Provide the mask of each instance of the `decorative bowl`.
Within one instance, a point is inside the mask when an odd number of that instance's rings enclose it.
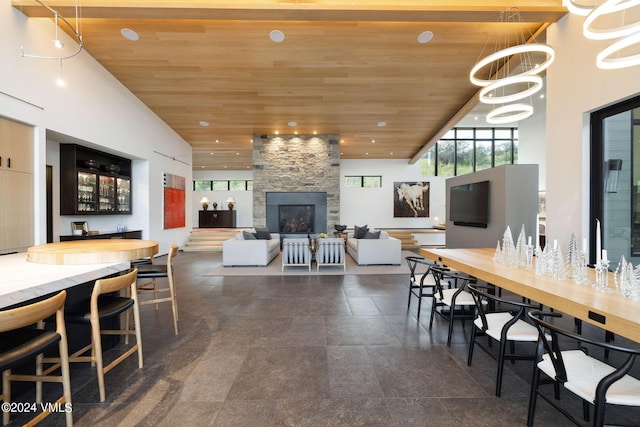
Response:
[[[85,166],[91,169],[96,169],[100,167],[100,163],[96,160],[95,160],[89,159],[91,160],[87,160],[84,162]]]
[[[120,167],[118,165],[114,164],[110,164],[105,166],[105,170],[109,172],[117,173],[120,171]]]

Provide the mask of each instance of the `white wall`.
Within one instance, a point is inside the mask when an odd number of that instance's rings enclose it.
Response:
[[[518,133],[519,137],[518,152],[518,164],[538,164],[539,168],[538,175],[539,183],[538,187],[540,192],[546,190],[546,147],[547,143],[546,128],[546,89],[546,82],[543,90],[539,93],[532,97],[531,102],[534,109],[534,114],[530,117],[524,120],[518,121]],[[544,95],[541,99],[540,95]]]
[[[237,211],[236,216],[236,227],[253,227],[253,208],[252,191],[192,191],[193,196],[189,213],[192,219],[193,226],[198,228],[198,211],[202,209],[202,205],[198,202],[206,195],[210,201],[218,203],[218,210],[227,210],[227,204],[225,202],[230,195],[236,201],[234,209]],[[241,170],[233,170],[223,171],[193,171],[193,180],[253,180],[253,172],[249,170],[245,171]],[[188,183],[189,191],[193,190],[192,183]],[[208,209],[213,209],[211,203]]]
[[[410,165],[406,158],[397,160],[341,160],[341,210],[340,222],[351,228],[355,225],[366,225],[376,228],[427,228],[445,221],[445,177],[421,177],[420,172],[420,167],[418,163]],[[430,185],[430,218],[393,218],[394,183],[403,181],[428,181]],[[344,177],[349,175],[373,176],[382,175],[382,188],[345,188],[344,183]]]
[[[411,166],[405,158],[397,160],[341,160],[340,167],[341,192],[340,223],[350,226],[367,224],[371,227],[386,228],[428,228],[436,223],[445,222],[445,177],[421,177],[418,163]],[[397,181],[430,181],[430,218],[393,218],[393,184]],[[253,210],[251,192],[203,192],[197,191],[193,193],[191,211],[194,227],[198,224],[198,212],[201,208],[199,201],[204,194],[212,201],[216,200],[219,204],[231,194],[236,201],[237,227],[252,227]],[[253,179],[252,171],[194,171],[193,180],[228,180],[237,179],[248,180]],[[382,175],[382,188],[344,188],[344,177],[348,175]]]
[[[556,24],[550,26],[547,31],[547,42],[556,49],[556,61],[547,71],[547,120],[546,124],[547,144],[547,230],[547,239],[557,239],[565,246],[572,231],[579,237],[588,237],[590,227],[595,227],[588,222],[589,208],[589,113],[640,93],[640,66],[619,70],[600,70],[595,66],[596,54],[610,43],[585,39],[582,33],[584,18],[568,14]]]
[[[49,147],[46,141],[47,130],[71,137],[75,140],[89,143],[100,149],[134,159],[134,215],[115,217],[86,216],[80,219],[88,220],[93,229],[112,232],[115,223],[125,223],[129,229],[140,228],[145,230],[144,237],[159,241],[161,253],[167,253],[171,243],[181,244],[187,239],[192,223],[192,216],[187,213],[186,227],[163,231],[162,216],[162,173],[166,172],[186,177],[187,184],[191,182],[191,147],[135,97],[86,52],[63,62],[63,75],[68,85],[60,89],[54,82],[58,75],[58,61],[24,58],[19,55],[21,45],[27,53],[47,54],[52,38],[54,27],[51,19],[28,19],[12,6],[10,0],[0,0],[0,25],[3,34],[0,44],[0,115],[35,126],[34,174],[35,244],[46,243],[46,210],[45,169],[48,159],[54,162],[57,140]],[[59,217],[57,209],[54,213],[54,236],[69,233],[69,224],[75,217]],[[192,191],[186,191],[186,205],[191,206]],[[75,44],[61,32],[67,47]],[[176,161],[156,153],[155,151],[183,161]],[[54,186],[54,200],[60,198]]]

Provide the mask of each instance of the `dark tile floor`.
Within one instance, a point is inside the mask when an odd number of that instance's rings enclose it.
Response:
[[[472,367],[465,365],[470,326],[455,325],[452,347],[446,347],[446,322],[437,317],[432,331],[428,330],[430,304],[426,300],[418,321],[415,300],[407,311],[407,276],[350,276],[207,277],[203,274],[222,263],[220,253],[181,253],[176,260],[176,280],[179,298],[179,336],[173,334],[169,305],[161,305],[157,312],[150,305],[142,308],[144,368],[139,370],[134,356],[106,375],[107,402],[99,404],[95,376],[89,365],[73,364],[72,369],[74,419],[77,426],[465,426],[505,426],[526,425],[531,361],[506,365],[502,399],[494,396],[496,362],[482,350],[476,350]],[[571,424],[544,402],[539,402],[535,425],[563,426]],[[620,412],[611,416],[628,424],[638,424],[638,412]],[[64,425],[64,416],[55,413],[43,425]],[[566,394],[562,396],[580,414],[580,403]]]

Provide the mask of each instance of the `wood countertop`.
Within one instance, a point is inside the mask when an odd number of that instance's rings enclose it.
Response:
[[[45,244],[31,247],[27,249],[27,260],[34,263],[45,264],[66,265],[89,264],[102,264],[134,260],[153,256],[158,253],[158,242],[146,240],[132,239],[98,239],[94,240],[85,240],[69,241]]]
[[[534,271],[508,266],[492,259],[496,249],[488,248],[464,249],[428,249],[424,248],[420,251],[423,256],[475,277],[480,280],[510,291],[572,316],[640,343],[640,303],[625,297],[614,288],[613,274],[609,273],[609,287],[611,292],[601,292],[588,285],[581,285],[570,279],[559,281],[547,276],[536,275]],[[595,273],[592,268],[587,270],[591,281],[595,281]]]

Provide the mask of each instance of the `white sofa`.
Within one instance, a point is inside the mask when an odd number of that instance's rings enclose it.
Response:
[[[351,257],[355,260],[358,265],[367,265],[384,264],[399,265],[402,263],[401,250],[401,242],[399,239],[392,237],[385,231],[381,231],[379,239],[356,239],[353,233],[348,233],[347,238],[347,251]]]
[[[271,233],[271,239],[267,240],[260,239],[252,240],[245,240],[242,232],[238,232],[234,239],[229,239],[223,242],[223,266],[266,266],[277,256],[280,251],[280,235],[277,233]]]

